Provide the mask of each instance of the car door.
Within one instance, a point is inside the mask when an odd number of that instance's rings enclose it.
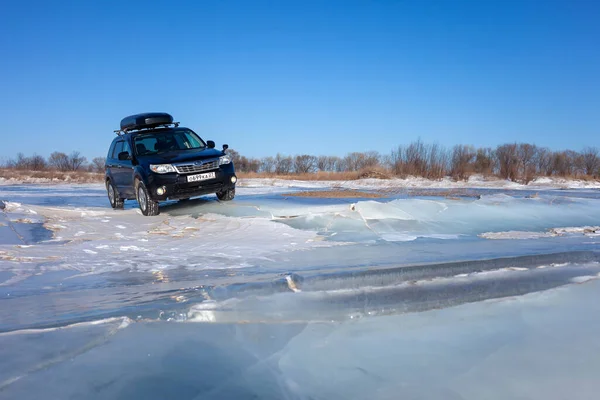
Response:
[[[120,179],[122,187],[122,193],[129,196],[134,196],[133,180],[134,174],[133,157],[133,153],[129,144],[126,139],[123,144],[122,152],[127,152],[130,158],[126,160],[119,160],[120,164],[119,168],[120,172]]]
[[[126,140],[121,140],[116,143],[114,153],[113,151],[114,161],[113,174],[117,188],[121,196],[133,196],[133,166],[131,158],[132,154],[130,147]],[[129,159],[119,159],[119,154],[126,153],[130,155]]]
[[[116,186],[116,183],[114,183],[114,173],[115,173],[114,169],[116,166],[115,158],[114,154],[117,141],[116,140],[112,142],[108,152],[107,155],[105,162],[106,173],[107,175],[113,182]]]
[[[107,168],[107,172],[118,191],[119,191],[121,185],[119,181],[120,162],[118,159],[118,154],[122,151],[123,147],[123,140],[120,140],[113,143],[111,150],[108,157],[106,166]]]

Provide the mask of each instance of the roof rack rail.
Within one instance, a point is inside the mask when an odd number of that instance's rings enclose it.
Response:
[[[172,127],[175,128],[179,127],[180,123],[181,122],[172,122],[174,123],[170,123],[155,125],[144,127],[129,129],[120,129],[114,130],[114,133],[120,136],[124,135],[126,133],[133,133],[160,128],[168,128]]]

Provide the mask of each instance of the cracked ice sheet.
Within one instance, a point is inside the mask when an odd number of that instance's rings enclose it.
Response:
[[[177,207],[169,209],[171,214],[188,213],[198,215],[207,212],[234,217],[255,217],[272,218],[297,229],[316,230],[333,240],[365,242],[369,240],[402,241],[412,241],[418,238],[455,239],[465,236],[495,237],[494,232],[537,230],[541,232],[558,227],[575,227],[600,224],[600,215],[597,211],[600,206],[600,200],[596,198],[560,198],[543,194],[534,198],[518,198],[502,194],[482,195],[480,199],[468,199],[456,200],[441,198],[435,200],[412,198],[368,200],[354,202],[343,200],[304,199],[298,198],[285,199],[269,198],[246,199],[231,205],[206,201],[191,203],[187,208]],[[554,235],[529,235],[529,237],[544,238]],[[561,235],[569,231],[561,230],[553,233]]]
[[[126,270],[149,271],[183,267],[193,269],[215,269],[249,267],[268,259],[271,254],[333,245],[324,242],[313,232],[296,230],[285,225],[272,223],[269,219],[258,218],[250,219],[232,218],[214,214],[206,214],[199,218],[184,216],[175,217],[164,214],[151,218],[144,217],[136,210],[115,211],[103,209],[26,206],[15,203],[7,203],[7,214],[29,212],[45,220],[44,227],[54,232],[53,245],[21,246],[0,246],[0,260],[15,263],[10,265],[22,275],[35,272],[65,269],[97,273]]]
[[[597,212],[600,199],[558,198],[544,195],[534,198],[519,198],[498,194],[469,200],[386,199],[379,201],[329,201],[323,204],[321,199],[292,199],[249,196],[231,203],[223,203],[205,199],[192,200],[185,205],[166,205],[157,218],[143,218],[137,209],[131,207],[123,211],[115,211],[106,207],[50,207],[8,202],[5,214],[9,220],[29,220],[36,223],[45,222],[45,227],[55,232],[53,246],[30,245],[10,246],[6,244],[0,247],[0,270],[18,270],[22,277],[33,272],[67,269],[83,272],[105,272],[125,270],[154,271],[161,269],[182,267],[194,269],[237,268],[252,266],[273,260],[271,267],[279,260],[289,260],[275,267],[282,268],[295,264],[285,254],[292,250],[313,250],[338,243],[379,244],[383,241],[416,241],[423,237],[439,242],[428,251],[445,251],[438,239],[450,239],[456,248],[466,242],[462,238],[495,237],[488,233],[536,229],[543,234],[509,235],[511,239],[535,236],[536,242],[554,246],[548,241],[557,240],[568,246],[565,236],[573,236],[577,228],[562,230],[560,235],[543,235],[544,230],[576,223],[583,227],[600,225],[600,216]],[[354,262],[366,251],[373,255],[371,249],[347,248],[343,250],[331,249],[329,255],[342,261]],[[398,253],[411,250],[407,248],[378,248],[376,257],[368,260],[371,265],[380,263],[384,259],[398,259]],[[502,255],[508,249],[497,247],[491,251]],[[308,257],[313,267],[320,252]],[[590,246],[597,244],[590,242],[576,244]],[[579,235],[588,240],[593,239],[588,235]],[[448,254],[458,256],[455,250]]]
[[[600,387],[596,374],[600,367],[600,320],[591,317],[600,313],[600,305],[596,300],[600,290],[600,284],[596,281],[511,299],[490,301],[430,312],[365,320],[332,328],[326,325],[314,325],[294,338],[282,352],[279,365],[283,373],[305,397],[335,399],[353,398],[496,399],[594,399]],[[319,365],[318,370],[307,365]]]
[[[600,281],[591,281],[520,297],[489,301],[412,314],[371,317],[339,323],[217,324],[196,323],[136,322],[115,331],[107,340],[98,342],[95,335],[71,340],[75,326],[47,332],[14,332],[0,337],[3,359],[20,367],[18,371],[2,371],[5,382],[16,374],[21,378],[4,387],[2,395],[18,399],[61,398],[114,399],[139,398],[150,400],[168,398],[213,399],[263,398],[268,399],[420,399],[503,400],[507,399],[556,400],[562,399],[583,400],[594,399],[600,387],[597,372],[600,368],[600,319],[590,317],[600,314]],[[35,333],[37,353],[30,353],[27,346],[30,334]],[[54,361],[50,366],[41,368],[47,358]]]

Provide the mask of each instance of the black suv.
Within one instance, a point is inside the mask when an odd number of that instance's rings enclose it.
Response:
[[[166,113],[146,113],[129,116],[122,120],[116,137],[111,144],[106,160],[105,182],[110,203],[113,208],[123,208],[124,200],[137,200],[142,213],[147,216],[159,215],[158,202],[168,200],[184,200],[196,196],[215,193],[219,200],[232,200],[235,195],[235,184],[237,180],[232,161],[225,152],[229,146],[223,144],[223,150],[217,150],[213,141],[204,142],[196,133],[173,122],[173,117]]]

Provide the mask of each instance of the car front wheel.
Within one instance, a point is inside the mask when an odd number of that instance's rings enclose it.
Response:
[[[234,199],[235,195],[235,186],[234,188],[228,189],[224,191],[220,192],[217,192],[216,194],[219,200],[224,201],[229,201]]]
[[[138,181],[136,192],[137,201],[138,201],[140,209],[143,215],[148,216],[155,216],[159,214],[159,207],[158,203],[150,198],[148,191],[143,182]]]

